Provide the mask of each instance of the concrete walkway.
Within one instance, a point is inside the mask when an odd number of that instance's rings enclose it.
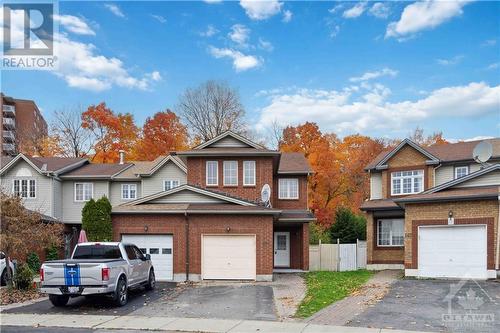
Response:
[[[376,273],[361,289],[350,296],[343,299],[321,310],[306,320],[308,322],[313,324],[334,325],[344,325],[350,322],[352,319],[382,298],[388,292],[391,285],[394,282],[401,276],[401,271],[397,270],[385,270]]]
[[[201,332],[213,333],[218,332],[242,333],[246,332],[273,333],[410,333],[410,331],[399,331],[383,329],[316,325],[305,323],[279,322],[236,320],[205,319],[195,318],[173,318],[163,317],[125,316],[71,315],[46,315],[24,314],[0,314],[1,325],[8,326],[53,327],[99,329],[143,330],[168,331]]]

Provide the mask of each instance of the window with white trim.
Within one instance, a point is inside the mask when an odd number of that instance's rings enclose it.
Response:
[[[468,175],[469,173],[469,167],[467,166],[458,166],[460,167],[455,167],[455,179],[457,179]]]
[[[238,185],[238,162],[236,161],[224,161],[223,164],[223,184],[226,186],[234,186]]]
[[[32,199],[36,198],[36,180],[34,179],[14,179],[13,182],[13,191],[14,195],[27,199]]]
[[[391,195],[395,195],[410,194],[419,193],[423,191],[423,184],[424,170],[411,170],[409,171],[399,171],[391,173]]]
[[[206,161],[206,185],[209,186],[214,186],[218,185],[218,161]]]
[[[243,185],[246,186],[252,186],[256,185],[256,162],[254,161],[243,161]]]
[[[174,188],[179,186],[179,180],[164,180],[164,191],[167,191]]]
[[[121,195],[122,200],[132,200],[137,198],[137,184],[123,184],[121,185],[121,189],[122,197]]]
[[[377,221],[377,246],[404,246],[404,219],[381,219]]]
[[[74,199],[76,202],[80,202],[89,201],[93,196],[93,183],[75,183],[74,188]]]
[[[279,181],[279,190],[278,188],[279,199],[297,199],[299,198],[298,179],[296,178],[280,178]]]

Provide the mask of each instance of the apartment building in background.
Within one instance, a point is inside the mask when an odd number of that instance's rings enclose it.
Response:
[[[48,126],[39,109],[35,102],[31,100],[21,99],[5,96],[2,92],[0,100],[1,107],[0,118],[1,127],[0,128],[0,144],[2,156],[11,156],[16,155],[21,147],[33,145],[44,137],[48,135]]]

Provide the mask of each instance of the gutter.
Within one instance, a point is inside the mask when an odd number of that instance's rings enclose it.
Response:
[[[478,195],[460,196],[451,197],[431,198],[409,199],[394,199],[394,200],[397,204],[414,203],[436,202],[437,201],[458,201],[471,200],[492,199],[497,198],[497,194],[482,194]]]
[[[497,272],[497,276],[498,276],[498,272],[500,268],[500,193],[498,196],[498,206],[499,212],[498,210],[497,225],[497,240],[496,257],[496,261],[495,268]],[[500,192],[500,188],[499,186],[499,190]]]

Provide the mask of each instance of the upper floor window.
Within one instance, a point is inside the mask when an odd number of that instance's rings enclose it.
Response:
[[[238,185],[238,162],[236,161],[224,161],[223,164],[223,184],[226,185],[233,186]]]
[[[122,200],[129,200],[136,199],[137,197],[137,185],[135,184],[122,184],[121,186]]]
[[[392,182],[391,195],[395,195],[410,194],[419,193],[423,191],[423,182],[424,170],[414,170],[412,171],[404,171],[392,172],[391,176]]]
[[[252,186],[256,185],[256,162],[254,161],[244,161],[243,164],[243,185],[246,186]]]
[[[383,219],[377,221],[377,246],[404,246],[404,219]]]
[[[280,179],[279,180],[279,190],[278,188],[279,199],[298,199],[299,197],[298,180],[297,178],[282,178]]]
[[[455,167],[455,179],[457,179],[468,175],[469,173],[469,167],[467,166],[458,166],[460,167]]]
[[[36,198],[36,180],[34,179],[14,179],[13,182],[13,193],[21,198],[30,199]]]
[[[179,180],[164,180],[164,191],[167,191],[174,188],[179,186]]]
[[[75,193],[74,197],[75,201],[79,202],[88,201],[93,197],[93,183],[75,183]]]
[[[206,185],[218,185],[218,161],[207,161],[206,164]]]

